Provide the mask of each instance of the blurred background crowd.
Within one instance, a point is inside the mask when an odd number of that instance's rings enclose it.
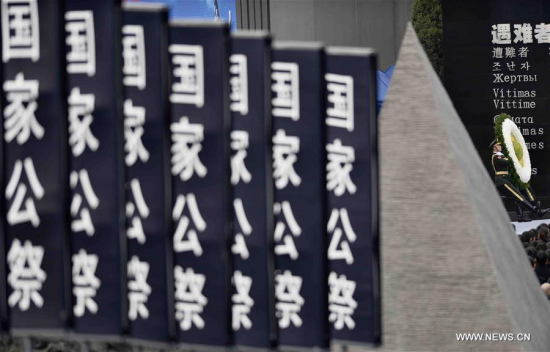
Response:
[[[523,244],[525,251],[536,276],[539,281],[541,288],[550,299],[550,235],[549,224],[540,224],[537,228],[526,231],[521,234],[518,237]]]

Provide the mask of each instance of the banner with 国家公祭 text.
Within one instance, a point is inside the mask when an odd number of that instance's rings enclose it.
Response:
[[[316,43],[275,43],[273,47],[271,70],[273,134],[272,143],[273,176],[274,182],[274,249],[276,266],[275,275],[275,309],[279,327],[278,342],[280,346],[325,348],[328,344],[326,232],[325,186],[324,177],[325,171],[324,82],[324,51],[322,46]]]
[[[378,220],[377,122],[376,109],[376,55],[369,49],[327,47],[325,79],[327,104],[325,118],[327,139],[326,144],[327,157],[326,174],[327,204],[328,217],[327,228],[329,241],[327,255],[329,263],[328,286],[328,302],[329,320],[332,340],[351,345],[356,344],[378,343],[380,339],[380,289],[379,285]]]
[[[231,184],[233,188],[233,243],[231,249],[233,256],[232,328],[234,332],[234,345],[268,349],[276,343],[277,323],[274,310],[273,198],[273,187],[271,152],[271,79],[270,75],[271,53],[271,39],[266,32],[236,34],[232,35],[230,63],[230,94],[232,118],[232,128],[230,136],[231,158]]]
[[[67,132],[64,83],[65,71],[64,63],[63,11],[62,4],[53,0],[36,1],[32,0],[2,0],[0,4],[2,39],[2,103],[3,121],[1,130],[3,141],[2,196],[5,200],[2,245],[6,252],[7,305],[9,309],[9,324],[12,331],[31,331],[46,330],[58,333],[66,328],[71,315],[69,265],[68,191],[66,158],[67,146],[64,139]],[[5,319],[5,300],[2,304]]]
[[[129,336],[134,339],[166,342],[175,336],[175,318],[174,314],[172,264],[170,175],[168,77],[168,8],[164,6],[133,4],[123,4],[122,50],[124,98],[123,106],[124,120],[124,154],[126,203],[125,207],[127,251],[127,289],[129,329]]]
[[[231,207],[229,134],[230,129],[229,92],[229,31],[226,23],[199,23],[171,22],[169,28],[170,87],[169,98],[171,105],[170,135],[171,141],[172,208],[174,263],[175,315],[177,327],[177,340],[182,343],[202,345],[225,346],[229,344],[232,336],[230,324],[231,304],[230,225]]]
[[[126,285],[120,284],[126,281],[126,237],[122,220],[124,216],[122,108],[122,96],[121,40],[121,5],[119,0],[102,0],[96,1],[72,0],[65,3],[64,41],[66,46],[67,98],[68,138],[67,143],[69,147],[70,221],[72,249],[72,266],[74,329],[79,334],[102,336],[119,336],[128,326]]]

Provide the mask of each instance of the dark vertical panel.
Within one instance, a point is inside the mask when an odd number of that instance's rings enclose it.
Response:
[[[170,41],[169,49],[171,66],[171,137],[173,197],[173,228],[175,297],[176,317],[178,325],[178,341],[191,344],[225,346],[229,344],[232,336],[230,329],[231,309],[230,303],[231,277],[230,237],[231,191],[229,180],[229,136],[230,122],[228,94],[229,76],[229,34],[227,25],[222,23],[196,23],[172,22],[169,29]]]
[[[256,6],[256,1],[249,0],[249,13],[250,29],[252,30],[256,29],[256,20],[255,16]]]
[[[254,3],[255,4],[254,11],[255,23],[255,27],[253,27],[257,30],[263,29],[262,22],[261,6],[262,6],[261,0],[255,0]]]
[[[273,217],[273,196],[271,146],[271,89],[270,70],[271,59],[270,36],[261,32],[245,33],[232,36],[231,76],[230,80],[232,120],[231,142],[232,150],[232,175],[234,216],[233,221],[233,243],[232,247],[234,272],[232,301],[233,307],[232,327],[234,331],[234,343],[239,346],[262,348],[266,349],[272,347],[275,341],[277,324],[274,312],[274,298]]]
[[[242,1],[244,0],[236,0],[236,5],[237,19],[237,27],[238,29],[242,29],[243,28],[242,25]]]
[[[331,328],[331,338],[352,345],[378,342],[380,338],[379,302],[378,271],[378,202],[377,195],[378,189],[376,157],[376,57],[370,49],[348,49],[328,48],[326,60],[327,107],[325,120],[327,127],[327,200],[329,244],[328,249],[329,273],[329,320]]]
[[[6,264],[0,266],[0,333],[8,332],[8,312],[6,278]],[[0,196],[0,218],[0,263],[6,263],[5,250],[6,239],[5,236],[5,218],[3,214],[5,214],[4,174],[3,171],[0,174],[0,183],[1,187]],[[0,143],[0,170],[4,169],[4,145],[3,140]],[[0,82],[4,82],[3,69],[3,65],[0,65]],[[0,33],[0,57],[2,57],[2,36]],[[3,124],[0,124],[0,136],[3,136],[4,132]],[[3,111],[3,99],[0,98],[0,110]],[[0,27],[1,29],[2,19],[0,15]]]
[[[262,0],[260,0],[259,3],[259,12],[260,10],[259,19],[260,17],[259,24],[259,28],[264,29],[263,20],[262,13],[263,15],[263,7],[264,5]]]
[[[319,43],[305,43],[285,44],[275,44],[272,55],[272,71],[273,161],[275,230],[274,235],[276,262],[275,282],[276,300],[276,312],[279,324],[279,345],[284,346],[325,348],[328,342],[326,251],[326,237],[325,180],[325,154],[324,95],[324,53]]]
[[[63,37],[60,32],[63,19],[63,3],[52,0],[47,1],[1,1],[1,13],[3,46],[2,58],[3,68],[2,86],[4,162],[2,188],[6,193],[3,217],[5,234],[4,243],[7,254],[7,297],[10,323],[13,330],[46,330],[58,331],[65,328],[70,317],[70,303],[66,296],[66,289],[70,284],[65,270],[69,249],[67,232],[68,214],[67,200],[66,123],[63,55]]]
[[[91,2],[86,0],[70,0],[65,5],[65,39],[67,54],[68,90],[69,148],[71,197],[72,258],[75,331],[81,334],[104,335],[119,335],[127,328],[126,239],[124,234],[123,149],[121,58],[121,35],[120,0],[104,0]],[[88,134],[78,134],[79,129],[87,120],[90,124]]]
[[[162,5],[125,4],[123,14],[123,67],[125,136],[126,192],[126,235],[128,243],[128,289],[130,329],[129,333],[132,338],[165,342],[169,340],[175,326],[175,318],[170,308],[174,302],[168,298],[173,294],[172,270],[166,271],[167,263],[172,263],[171,229],[171,197],[166,197],[165,190],[170,184],[170,171],[167,167],[169,158],[169,112],[167,83],[168,53],[168,8]]]

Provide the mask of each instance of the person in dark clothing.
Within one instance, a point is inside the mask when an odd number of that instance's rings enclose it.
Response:
[[[502,152],[502,145],[495,139],[491,144],[493,151],[491,162],[495,176],[494,181],[498,191],[501,195],[508,196],[516,200],[516,212],[518,216],[518,221],[530,221],[523,212],[522,205],[540,218],[550,211],[550,209],[540,209],[540,202],[535,203],[535,198],[534,191],[530,188],[526,189],[527,197],[523,195],[521,191],[516,188],[511,182],[509,178],[509,161]]]
[[[547,255],[545,251],[538,251],[535,260],[536,260],[535,267],[535,273],[537,276],[539,280],[540,284],[546,283],[550,278],[550,269],[546,268]]]
[[[545,242],[541,241],[537,241],[535,247],[537,251],[546,251],[547,247]]]
[[[534,269],[535,267],[535,259],[532,257],[528,256],[528,259],[532,268]]]
[[[542,226],[538,231],[538,240],[541,240],[545,242],[548,242],[548,238],[549,232],[548,228],[546,226]]]

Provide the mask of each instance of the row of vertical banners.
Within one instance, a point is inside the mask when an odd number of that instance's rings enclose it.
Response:
[[[2,331],[18,336],[50,337],[61,336],[93,341],[114,340],[220,346],[234,345],[268,349],[275,346],[326,347],[335,340],[350,344],[378,343],[380,338],[376,108],[376,55],[364,48],[327,48],[315,43],[272,43],[267,33],[238,33],[230,36],[227,24],[168,22],[168,9],[159,5],[122,5],[118,0],[1,0],[2,98],[2,217],[0,314]]]

